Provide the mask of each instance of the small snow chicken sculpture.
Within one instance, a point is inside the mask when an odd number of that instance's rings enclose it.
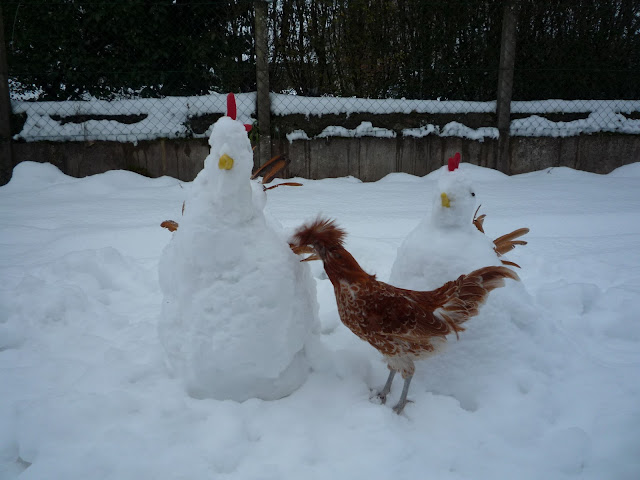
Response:
[[[309,271],[291,251],[274,221],[264,217],[264,189],[250,180],[253,158],[252,149],[243,124],[225,115],[214,124],[209,142],[210,152],[192,185],[183,216],[160,260],[159,277],[164,299],[159,325],[159,333],[171,369],[192,396],[241,401],[255,397],[269,400],[288,396],[306,380],[309,370],[306,349],[316,327],[318,309],[314,281]]]
[[[398,414],[402,412],[407,402],[407,393],[415,369],[414,361],[434,352],[437,346],[445,340],[446,335],[459,333],[464,330],[462,324],[477,313],[491,291],[504,285],[504,278],[519,279],[513,271],[503,266],[489,266],[471,272],[430,291],[417,291],[398,288],[379,281],[372,275],[365,272],[343,245],[345,232],[328,219],[319,219],[298,229],[290,242],[295,253],[311,253],[305,260],[321,259],[328,276],[333,285],[341,321],[356,335],[369,343],[384,355],[390,372],[387,382],[378,395],[383,404],[386,400],[395,374],[399,371],[404,379],[404,387],[400,398],[394,409]]]
[[[499,258],[517,245],[525,245],[525,241],[516,239],[527,233],[530,229],[522,228],[494,240],[484,234],[483,225],[485,215],[476,218],[476,197],[474,189],[465,172],[460,169],[460,154],[456,153],[442,169],[433,201],[431,215],[424,218],[402,243],[398,250],[396,258],[391,270],[390,283],[405,288],[425,290],[437,287],[443,280],[456,278],[460,275],[484,266],[505,264],[518,267],[515,263]]]

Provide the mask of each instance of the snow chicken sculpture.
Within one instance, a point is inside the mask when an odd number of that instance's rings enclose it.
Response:
[[[159,276],[164,298],[159,326],[159,334],[171,368],[192,396],[241,401],[251,398],[276,399],[291,394],[306,380],[309,368],[305,349],[316,328],[318,309],[314,281],[306,265],[300,263],[284,240],[275,223],[266,219],[263,210],[265,194],[261,185],[250,180],[253,163],[252,149],[243,124],[225,115],[214,124],[209,141],[210,152],[201,171],[193,182],[183,216],[160,260]]]
[[[458,152],[441,171],[433,201],[431,215],[425,217],[400,245],[388,282],[404,288],[426,290],[438,287],[445,280],[450,280],[478,268],[490,265],[505,265],[518,266],[500,257],[517,245],[527,244],[518,238],[527,233],[530,229],[522,228],[494,240],[484,234],[483,225],[484,215],[475,219],[476,205],[476,195],[472,184],[465,172],[460,169],[460,156]]]

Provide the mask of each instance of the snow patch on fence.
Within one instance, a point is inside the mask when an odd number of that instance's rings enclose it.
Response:
[[[127,99],[112,101],[93,99],[82,101],[50,102],[12,101],[13,113],[26,115],[25,123],[14,139],[26,141],[103,141],[134,142],[164,138],[207,137],[211,128],[201,133],[194,132],[189,121],[206,115],[223,114],[226,110],[226,94],[210,94],[205,96],[169,97],[158,99]],[[640,119],[625,116],[640,111],[640,101],[606,100],[569,101],[561,100],[527,101],[516,101],[511,104],[512,114],[530,114],[530,116],[511,121],[511,136],[544,136],[563,137],[602,132],[632,134],[640,134]],[[495,113],[496,101],[480,102],[428,100],[344,98],[332,97],[307,97],[271,93],[271,112],[277,116],[297,115],[314,116],[363,114],[452,114]],[[395,131],[373,126],[372,122],[364,122],[354,129],[348,129],[338,125],[328,127],[314,138],[368,136],[393,138],[398,135],[416,137],[429,135],[454,136],[482,141],[486,138],[494,139],[498,137],[498,130],[491,125],[474,129],[457,122],[451,122],[443,126],[428,124],[419,127]],[[253,123],[255,118],[256,93],[237,94],[238,118],[242,123]],[[552,121],[542,115],[551,114],[585,113],[586,118],[569,121]],[[285,135],[289,141],[310,139],[304,130],[298,129]]]

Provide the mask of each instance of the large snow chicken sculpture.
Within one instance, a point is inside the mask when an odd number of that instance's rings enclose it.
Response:
[[[305,348],[316,327],[317,311],[315,284],[306,265],[300,263],[289,247],[275,222],[267,221],[263,212],[265,194],[261,186],[250,180],[253,163],[252,149],[243,124],[225,115],[213,127],[209,142],[210,150],[203,169],[193,182],[180,225],[163,252],[159,269],[160,283],[164,295],[159,332],[171,368],[192,396],[241,401],[251,398],[276,399],[291,394],[306,380],[309,368]],[[235,116],[235,102],[231,102],[229,113]]]

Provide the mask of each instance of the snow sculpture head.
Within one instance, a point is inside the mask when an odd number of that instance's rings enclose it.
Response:
[[[253,166],[253,152],[244,125],[226,116],[220,118],[214,125],[209,139],[210,153],[205,162],[205,168],[211,168],[216,171],[217,176],[227,183],[246,183],[250,177]],[[214,163],[210,167],[208,163]]]
[[[245,125],[230,116],[222,116],[213,126],[209,140],[210,152],[204,162],[204,167],[194,181],[193,187],[194,197],[188,203],[189,207],[194,208],[196,204],[201,206],[212,214],[224,216],[230,222],[241,222],[254,215],[255,211],[253,205],[251,183],[249,179],[253,168],[253,152]]]
[[[464,173],[459,169],[460,159],[460,154],[457,152],[455,156],[450,158],[447,166],[442,169],[441,176],[438,182],[438,189],[433,201],[432,220],[435,226],[439,227],[456,228],[470,228],[472,224],[472,219],[476,204],[475,193],[471,183]]]

